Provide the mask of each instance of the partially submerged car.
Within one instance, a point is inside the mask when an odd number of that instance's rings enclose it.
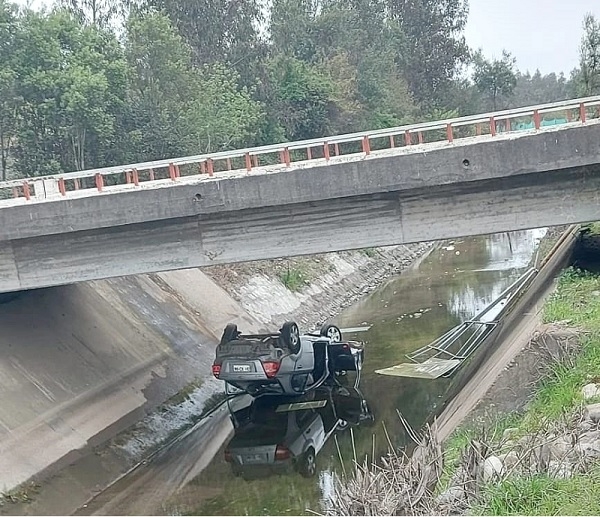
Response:
[[[359,425],[368,420],[372,422],[372,416],[362,395],[357,386],[360,377],[357,376],[355,386],[343,386],[334,380],[330,380],[313,391],[300,397],[293,397],[278,395],[267,395],[256,398],[248,397],[245,404],[230,405],[231,419],[234,426],[234,436],[225,448],[224,455],[234,474],[249,478],[277,472],[295,470],[307,478],[316,474],[316,458],[329,438],[337,431],[341,431],[351,425]]]
[[[344,342],[339,328],[333,325],[325,325],[318,334],[314,333],[300,334],[298,326],[295,322],[286,322],[278,332],[269,334],[245,335],[239,332],[236,325],[232,324],[227,325],[216,351],[216,356],[211,370],[215,377],[253,396],[268,394],[293,395],[300,395],[317,388],[333,375],[352,370],[357,371],[362,367],[363,351],[362,344],[357,342]]]

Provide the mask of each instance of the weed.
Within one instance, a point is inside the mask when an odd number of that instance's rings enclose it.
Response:
[[[482,515],[600,515],[600,499],[598,495],[600,488],[600,472],[597,470],[589,474],[576,475],[568,479],[555,479],[545,475],[509,478],[497,484],[486,486],[486,498],[481,507],[474,509],[474,514]]]
[[[361,250],[361,252],[365,255],[370,258],[373,258],[377,256],[377,252],[375,248],[366,248]]]
[[[295,268],[289,268],[280,274],[280,279],[284,286],[289,290],[295,292],[299,291],[303,287],[307,285],[308,281],[305,274],[301,269]]]

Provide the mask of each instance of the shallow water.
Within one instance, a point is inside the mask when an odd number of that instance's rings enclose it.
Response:
[[[444,243],[417,266],[390,281],[345,311],[333,322],[343,328],[370,326],[369,330],[348,334],[347,338],[362,340],[365,344],[365,359],[360,387],[366,401],[375,418],[372,424],[359,426],[336,434],[327,442],[317,457],[318,473],[314,478],[305,479],[295,472],[249,480],[234,477],[228,464],[224,461],[223,448],[210,465],[185,491],[185,497],[166,504],[165,508],[177,511],[183,508],[194,513],[231,515],[238,514],[299,514],[311,509],[321,512],[332,489],[333,473],[350,468],[353,458],[361,462],[366,458],[378,457],[387,451],[389,441],[395,446],[406,444],[406,434],[398,417],[398,410],[413,428],[418,428],[445,403],[451,379],[428,380],[399,378],[374,374],[375,370],[407,361],[404,355],[429,343],[457,324],[473,316],[490,304],[507,287],[517,279],[535,257],[538,244],[547,230],[534,230],[471,238]]]

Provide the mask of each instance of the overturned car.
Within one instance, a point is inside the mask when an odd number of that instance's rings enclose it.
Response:
[[[350,371],[360,371],[363,359],[363,346],[360,342],[343,341],[340,329],[333,325],[324,325],[318,333],[300,334],[298,326],[295,322],[286,322],[277,333],[246,335],[239,332],[236,325],[232,324],[227,325],[216,351],[216,355],[212,368],[213,375],[232,386],[253,396],[269,394],[290,395],[301,395],[317,388],[332,376]]]

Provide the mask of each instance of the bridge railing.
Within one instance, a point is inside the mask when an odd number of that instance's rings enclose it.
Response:
[[[384,129],[285,143],[133,164],[0,182],[0,205],[52,200],[143,188],[169,185],[206,178],[225,173],[233,174],[264,173],[295,166],[326,163],[348,157],[367,156],[376,152],[402,147],[409,148],[440,142],[452,143],[459,138],[494,136],[500,133],[523,131],[536,131],[547,125],[575,123],[585,124],[591,118],[600,118],[600,96],[595,96],[540,105]]]

